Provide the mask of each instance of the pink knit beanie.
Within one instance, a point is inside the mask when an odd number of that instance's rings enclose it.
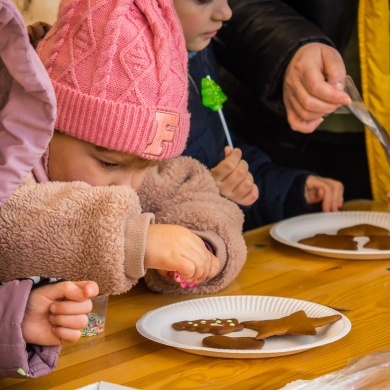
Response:
[[[109,149],[137,155],[146,159],[163,159],[180,155],[185,147],[189,129],[189,114],[187,110],[187,53],[181,26],[173,7],[172,0],[62,0],[57,21],[38,47],[38,53],[50,76],[56,93],[58,114],[55,126],[57,130],[77,138]]]

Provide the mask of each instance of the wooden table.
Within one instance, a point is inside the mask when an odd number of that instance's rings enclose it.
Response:
[[[276,242],[269,235],[269,226],[245,233],[248,249],[248,261],[236,281],[217,295],[266,295],[297,298],[348,310],[343,312],[352,322],[352,331],[339,341],[294,355],[262,359],[226,359],[200,356],[182,351],[147,340],[137,333],[135,326],[137,320],[148,311],[174,302],[195,298],[199,296],[173,297],[163,296],[152,293],[141,283],[127,294],[110,297],[107,330],[102,335],[83,339],[77,344],[64,347],[54,374],[35,380],[24,381],[11,379],[0,380],[0,388],[23,390],[21,389],[74,389],[101,380],[144,390],[149,389],[279,389],[290,382],[299,379],[311,379],[343,368],[352,360],[373,352],[390,349],[390,260],[360,261],[340,260],[312,255]],[[380,206],[365,202],[347,204],[346,209],[385,210],[384,206]]]

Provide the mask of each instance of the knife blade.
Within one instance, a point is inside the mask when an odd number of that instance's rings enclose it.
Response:
[[[372,133],[380,142],[385,153],[385,155],[390,165],[390,136],[386,130],[368,108],[363,101],[358,90],[355,85],[352,78],[350,76],[346,76],[345,81],[345,90],[351,98],[351,104],[345,107],[361,121]]]

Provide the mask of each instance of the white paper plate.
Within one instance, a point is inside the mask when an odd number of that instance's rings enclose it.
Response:
[[[390,258],[390,250],[380,250],[363,248],[362,246],[368,239],[364,237],[358,238],[358,250],[340,250],[323,248],[306,245],[297,242],[300,240],[320,233],[335,234],[338,229],[358,224],[370,224],[385,228],[390,230],[390,213],[382,212],[356,211],[344,211],[346,212],[324,213],[315,213],[291,218],[280,222],[273,225],[270,231],[271,236],[276,240],[284,244],[295,247],[307,252],[327,257],[358,260],[382,259],[386,259]]]
[[[301,300],[287,298],[267,296],[223,296],[219,297],[209,297],[185,301],[165,306],[147,313],[138,320],[136,326],[139,333],[145,337],[156,342],[183,350],[194,354],[226,358],[264,358],[294,354],[316,347],[331,343],[345,336],[351,330],[351,324],[348,318],[336,311],[325,306]],[[240,321],[251,320],[263,320],[283,317],[300,310],[304,310],[309,317],[319,317],[337,314],[341,314],[342,318],[335,323],[322,327],[317,328],[317,335],[311,336],[294,336],[290,335],[270,337],[265,340],[265,344],[261,350],[227,350],[202,347],[202,339],[211,334],[203,334],[186,331],[177,331],[171,327],[174,322],[189,320],[221,318],[235,318]],[[227,335],[233,337],[246,336],[255,337],[257,332],[248,328],[238,332],[234,332]]]

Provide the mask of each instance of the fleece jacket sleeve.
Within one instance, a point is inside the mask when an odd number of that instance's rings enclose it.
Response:
[[[197,161],[189,157],[180,157],[164,162],[147,176],[140,190],[138,191],[143,209],[155,214],[157,223],[181,225],[189,229],[211,245],[220,263],[219,273],[212,279],[200,284],[194,289],[183,289],[177,284],[160,276],[156,271],[150,270],[145,276],[145,280],[149,288],[155,291],[167,294],[189,294],[214,293],[225,287],[235,279],[245,262],[247,253],[244,239],[242,234],[243,214],[237,205],[219,195],[218,189],[209,171]],[[157,197],[155,188],[159,188]]]
[[[143,262],[147,231],[154,218],[153,214],[142,214],[138,196],[129,186],[93,187],[85,183],[77,182],[67,183],[49,182],[40,184],[24,184],[0,207],[0,241],[1,245],[0,280],[6,281],[31,275],[59,277],[69,280],[93,280],[97,282],[102,293],[118,294],[129,290],[145,273]]]

